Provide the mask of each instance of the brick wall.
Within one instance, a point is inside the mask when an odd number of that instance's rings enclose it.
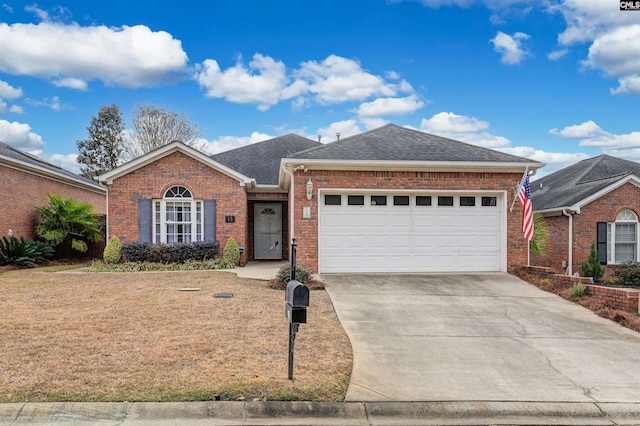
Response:
[[[106,197],[104,192],[87,190],[75,185],[62,182],[46,177],[0,165],[0,217],[0,236],[8,236],[8,230],[11,229],[14,237],[35,238],[34,224],[35,216],[35,208],[48,205],[48,193],[74,199],[80,202],[87,202],[93,205],[93,212],[101,214],[106,214]]]
[[[524,280],[535,285],[540,284],[541,280],[546,279],[552,283],[566,288],[570,288],[577,283],[581,283],[585,285],[587,294],[591,295],[604,303],[614,309],[619,309],[634,313],[640,313],[640,290],[634,289],[608,287],[590,284],[591,279],[587,277],[578,277],[559,274],[553,268],[518,266],[513,270],[513,274]]]
[[[581,272],[581,262],[589,257],[591,243],[596,242],[597,222],[614,222],[617,215],[621,210],[631,209],[640,217],[640,188],[628,183],[582,207],[580,214],[573,214],[573,272]],[[532,265],[560,268],[562,260],[568,260],[568,218],[563,216],[545,218],[545,222],[550,229],[549,251],[546,257],[532,256]],[[615,265],[608,265],[605,277],[611,277],[615,275]]]
[[[117,179],[109,187],[109,236],[117,236],[124,242],[138,241],[139,236],[138,221],[138,199],[161,199],[167,189],[175,185],[180,185],[189,189],[195,199],[216,199],[216,238],[223,248],[230,237],[234,238],[239,246],[247,246],[248,218],[246,190],[236,180],[180,152],[175,152],[154,162]],[[235,216],[235,223],[225,223],[225,216]],[[246,262],[247,255],[246,250],[241,261]]]
[[[326,171],[310,170],[306,172],[300,171],[295,172],[295,236],[298,240],[298,261],[308,264],[316,272],[318,265],[318,207],[317,190],[325,188],[341,188],[407,190],[497,190],[506,192],[508,207],[513,202],[514,188],[522,177],[521,173],[490,173],[422,172],[362,171]],[[512,213],[507,212],[507,237],[508,241],[507,256],[508,269],[517,264],[526,264],[527,256],[527,246],[521,230],[521,207],[517,202]],[[306,184],[310,178],[314,185],[314,199],[306,200]],[[310,219],[302,219],[302,206],[312,206],[312,215]]]

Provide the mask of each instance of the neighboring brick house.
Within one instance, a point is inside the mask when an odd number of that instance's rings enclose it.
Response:
[[[98,184],[12,147],[0,141],[0,192],[2,196],[0,200],[0,235],[30,238],[36,238],[34,224],[36,208],[48,205],[48,194],[54,194],[92,204],[94,212],[102,215],[106,214],[106,189]]]
[[[596,244],[601,264],[608,264],[606,276],[611,276],[618,265],[625,261],[640,261],[638,246],[640,235],[638,227],[638,218],[640,214],[640,164],[606,155],[602,155],[579,162],[531,183],[533,210],[543,216],[550,233],[547,256],[532,255],[531,265],[552,267],[558,270],[564,267],[567,274],[582,274],[581,263],[589,256],[591,244]]]
[[[291,236],[298,241],[298,259],[320,273],[349,272],[507,271],[527,261],[527,245],[522,235],[519,208],[509,214],[508,207],[525,169],[536,170],[544,165],[519,157],[389,124],[380,128],[324,145],[295,135],[287,135],[209,157],[179,142],[175,142],[104,174],[99,179],[108,186],[108,232],[126,241],[172,242],[217,239],[224,245],[230,236],[245,248],[242,260],[287,259]]]

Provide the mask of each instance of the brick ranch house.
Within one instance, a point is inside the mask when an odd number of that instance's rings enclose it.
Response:
[[[606,155],[601,155],[580,162],[537,180],[531,183],[533,211],[543,216],[550,232],[549,249],[546,256],[532,256],[531,265],[550,267],[559,270],[564,267],[566,273],[571,275],[577,272],[582,275],[581,264],[589,256],[591,244],[595,242],[601,263],[607,265],[607,276],[613,276],[617,265],[627,261],[640,261],[639,241],[640,187],[640,164]]]
[[[298,261],[321,273],[358,272],[509,271],[527,261],[527,245],[521,230],[521,213],[518,205],[512,214],[508,209],[526,166],[535,171],[544,165],[527,159],[389,124],[380,128],[327,144],[323,144],[290,134],[209,157],[179,142],[172,143],[100,176],[99,180],[108,186],[108,234],[118,236],[122,241],[173,242],[218,239],[223,246],[231,236],[245,249],[241,260],[287,259],[291,236],[298,241]]]
[[[54,194],[92,204],[94,212],[102,215],[106,215],[106,189],[98,184],[12,147],[0,141],[0,191],[3,195],[0,199],[0,235],[35,239],[34,221],[36,208],[48,205],[48,194]]]

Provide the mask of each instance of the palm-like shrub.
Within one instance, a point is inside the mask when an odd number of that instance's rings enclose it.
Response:
[[[531,252],[539,255],[544,256],[547,254],[548,241],[549,237],[549,230],[542,216],[536,213],[533,214],[534,234],[534,239],[530,243],[530,248]]]
[[[40,263],[46,263],[47,259],[53,256],[54,252],[53,248],[42,242],[30,240],[26,240],[22,237],[18,238],[14,237],[3,237],[0,241],[0,265],[7,265],[12,264],[24,266],[33,267]]]
[[[49,194],[49,205],[36,209],[39,219],[35,229],[38,236],[53,247],[60,246],[64,249],[69,248],[83,253],[87,251],[89,242],[98,242],[103,240],[99,221],[100,215],[92,212],[93,207],[90,203],[79,202],[71,198],[64,198],[60,196]]]

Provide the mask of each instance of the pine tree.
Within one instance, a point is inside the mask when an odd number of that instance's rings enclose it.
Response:
[[[124,126],[120,110],[117,105],[103,106],[99,111],[98,116],[91,119],[91,124],[87,127],[88,139],[76,141],[79,154],[76,161],[83,166],[81,168],[82,175],[90,179],[114,168],[120,164],[124,146],[123,138]]]

